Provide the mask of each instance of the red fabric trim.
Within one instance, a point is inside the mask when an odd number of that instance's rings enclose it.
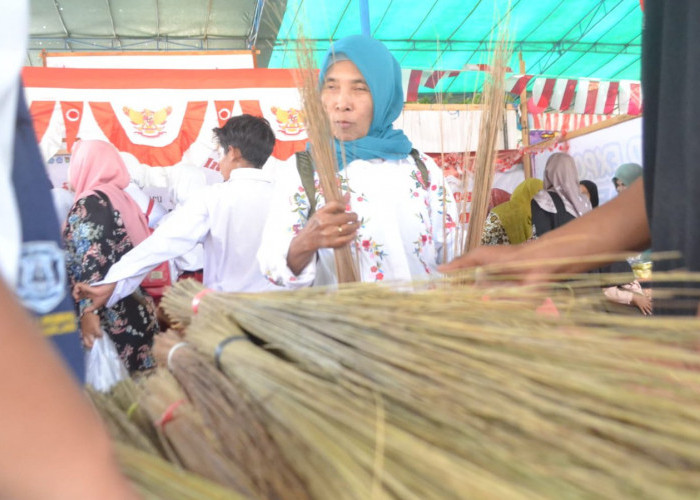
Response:
[[[585,107],[584,114],[592,114],[595,112],[595,108],[597,99],[599,86],[599,82],[595,82],[591,81],[588,87],[588,93]]]
[[[272,156],[282,161],[285,161],[297,152],[303,151],[306,149],[307,139],[302,140],[294,141],[283,141],[277,140],[273,149]]]
[[[206,288],[196,294],[193,298],[191,304],[193,314],[197,314],[201,301],[205,296],[214,291],[210,289]]]
[[[528,83],[533,76],[531,75],[525,75],[520,77],[516,83],[510,91],[512,94],[519,95],[525,90]]]
[[[81,89],[225,89],[279,87],[296,87],[295,70],[258,68],[252,69],[218,70],[195,70],[93,69],[25,67],[21,73],[26,87],[70,88]]]
[[[554,78],[547,78],[544,85],[542,93],[537,105],[541,108],[545,108],[549,105],[556,81]]]
[[[183,155],[196,139],[201,129],[207,107],[207,102],[195,101],[188,104],[178,136],[168,146],[158,147],[135,144],[131,141],[114,114],[114,110],[110,103],[94,102],[89,103],[97,123],[110,142],[121,151],[131,153],[142,163],[154,166],[171,166],[181,161]]]
[[[567,82],[562,100],[560,107],[560,111],[565,111],[569,109],[573,101],[577,84],[577,80],[569,79]]]
[[[604,109],[604,114],[611,114],[613,111],[618,97],[619,91],[619,82],[610,82],[608,92]]]
[[[439,81],[444,75],[447,71],[434,71],[429,77],[426,81],[424,85],[427,88],[434,89]]]
[[[406,102],[413,102],[417,101],[418,97],[418,91],[422,74],[422,70],[411,70],[407,87],[407,93]]]
[[[541,124],[541,114],[534,114],[533,116],[532,114],[533,120],[533,129],[536,130],[540,130],[542,129]]]
[[[259,117],[263,117],[263,113],[260,104],[259,100],[241,100],[240,102],[242,111],[244,114],[248,114]]]
[[[231,100],[231,101],[214,101],[218,119],[219,127],[223,127],[226,122],[233,116],[233,108],[235,101]]]
[[[48,127],[51,118],[55,109],[55,101],[33,101],[30,106],[30,112],[32,119],[37,140],[40,143]]]
[[[630,99],[628,109],[628,114],[632,115],[636,115],[642,113],[641,92],[641,85],[638,83],[632,83],[630,87]]]
[[[71,151],[72,146],[76,139],[83,114],[83,102],[71,102],[61,101],[60,104],[64,121],[66,136],[66,147],[68,151]]]

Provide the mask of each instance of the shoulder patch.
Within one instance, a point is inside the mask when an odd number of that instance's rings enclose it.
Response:
[[[39,314],[46,314],[55,308],[64,298],[66,291],[66,273],[64,253],[55,241],[34,241],[23,244],[21,253],[19,275],[17,289],[18,296],[24,306]]]

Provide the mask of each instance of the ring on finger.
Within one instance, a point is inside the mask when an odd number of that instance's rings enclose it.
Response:
[[[338,228],[338,232],[339,234],[342,233],[343,229],[342,230],[342,225],[338,225],[337,230]]]

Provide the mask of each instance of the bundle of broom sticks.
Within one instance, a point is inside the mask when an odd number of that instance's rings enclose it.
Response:
[[[176,285],[162,302],[167,312],[185,326],[185,343],[170,334],[158,340],[160,366],[169,368],[181,388],[158,397],[150,379],[140,384],[139,402],[155,416],[174,399],[185,398],[192,414],[187,428],[165,425],[180,464],[190,469],[207,452],[229,466],[248,463],[246,484],[223,483],[252,498],[534,498],[692,498],[700,488],[700,361],[697,319],[623,318],[597,312],[597,295],[585,280],[532,287],[512,287],[499,284],[465,285],[463,277],[457,286],[449,281],[397,286],[351,285],[333,292],[323,289],[251,295],[201,292],[201,286],[187,282]],[[198,433],[202,445],[196,450],[181,436],[177,433]],[[195,295],[200,300],[195,315],[191,305]],[[549,302],[557,314],[541,306]],[[188,452],[200,458],[184,460]]]

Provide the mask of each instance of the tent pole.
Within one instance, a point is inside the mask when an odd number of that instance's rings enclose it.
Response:
[[[369,9],[368,0],[359,0],[360,15],[361,29],[362,34],[367,36],[371,36],[369,14]]]
[[[528,113],[527,102],[527,91],[525,87],[520,95],[520,120],[522,135],[522,146],[524,151],[522,159],[525,178],[526,179],[532,178],[531,160],[530,156],[526,151],[530,144],[529,141]],[[519,52],[519,72],[524,75],[526,71],[525,63],[521,52]]]

